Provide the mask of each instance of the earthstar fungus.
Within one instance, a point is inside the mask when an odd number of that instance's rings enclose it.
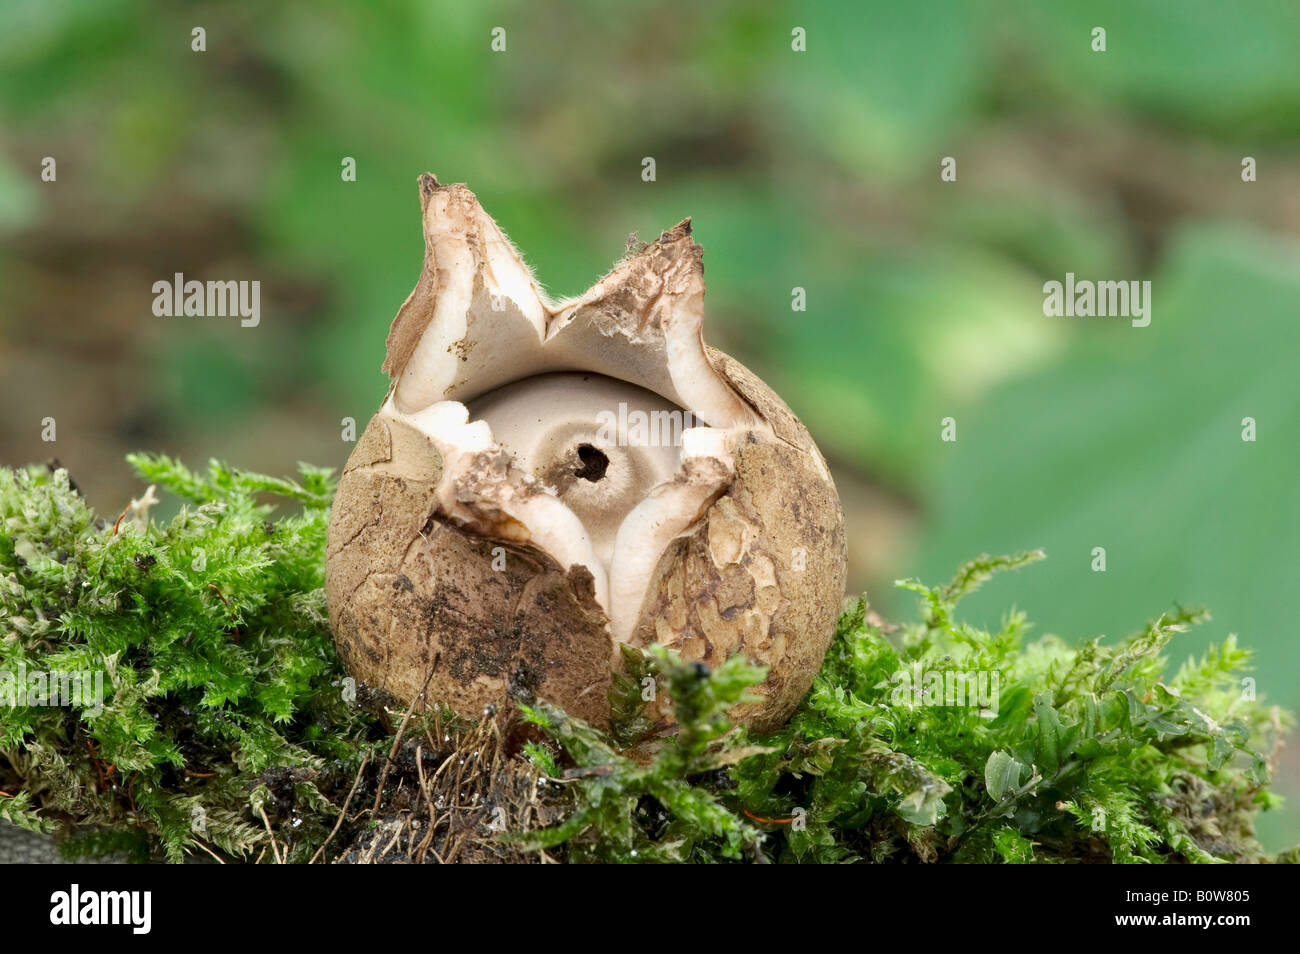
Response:
[[[346,665],[361,682],[409,703],[428,682],[426,697],[474,719],[489,705],[508,715],[515,683],[599,726],[608,724],[611,675],[621,663],[620,645],[662,644],[711,667],[737,652],[770,669],[759,699],[733,714],[759,729],[784,721],[810,686],[833,632],[846,584],[843,514],[826,465],[806,430],[776,394],[737,361],[703,343],[703,256],[687,220],[633,251],[582,297],[549,301],[516,251],[467,187],[419,179],[427,253],[418,283],[391,325],[384,368],[393,381],[386,399],[359,439],[341,478],[329,528],[326,588],[335,637]]]

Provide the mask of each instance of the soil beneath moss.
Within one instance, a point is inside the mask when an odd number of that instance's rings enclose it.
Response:
[[[353,804],[326,853],[331,861],[352,864],[551,863],[564,860],[564,852],[525,850],[517,839],[560,822],[573,808],[573,798],[564,784],[543,778],[525,758],[508,752],[508,744],[495,720],[488,718],[469,731],[445,730],[436,719],[422,727],[406,730],[387,758],[387,773],[382,763],[364,766],[357,789],[383,793],[368,805]]]

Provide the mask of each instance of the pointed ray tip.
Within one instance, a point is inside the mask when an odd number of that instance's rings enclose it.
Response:
[[[662,233],[657,241],[657,244],[664,245],[675,242],[684,238],[688,238],[692,236],[692,221],[691,217],[686,217],[676,225]]]

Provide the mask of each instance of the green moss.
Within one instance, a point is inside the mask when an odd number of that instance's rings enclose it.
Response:
[[[252,857],[269,845],[271,830],[295,860],[305,860],[332,823],[321,794],[355,771],[365,750],[385,735],[374,719],[347,705],[340,690],[340,671],[325,617],[322,589],[324,540],[333,485],[326,471],[303,467],[300,483],[242,473],[214,464],[201,475],[165,458],[132,457],[140,475],[191,501],[171,522],[160,524],[129,513],[115,524],[96,519],[61,469],[0,470],[0,620],[0,671],[102,674],[102,705],[0,706],[0,789],[22,795],[23,802],[0,799],[17,822],[78,829],[64,845],[72,853],[127,849],[138,858],[160,852],[173,861],[200,846],[232,857]],[[258,499],[267,493],[299,503],[301,512],[272,521],[273,506]]]
[[[953,618],[957,600],[997,570],[1022,566],[1042,557],[1033,553],[1013,558],[982,558],[964,566],[949,586],[932,588],[904,582],[922,595],[922,621],[902,627],[888,639],[861,603],[842,619],[834,643],[810,696],[786,728],[760,741],[778,751],[738,765],[738,800],[749,811],[771,818],[806,810],[804,830],[782,827],[772,835],[772,852],[783,860],[1062,861],[1257,860],[1261,851],[1252,836],[1251,814],[1268,803],[1266,751],[1275,743],[1281,717],[1244,692],[1238,676],[1248,657],[1230,641],[1198,663],[1188,663],[1166,682],[1163,651],[1172,638],[1205,615],[1179,609],[1111,648],[1095,640],[1074,648],[1050,636],[1026,643],[1026,620],[1011,613],[997,632],[985,632]],[[952,705],[932,689],[971,675],[998,681],[991,705]]]
[[[502,763],[513,798],[532,799],[523,770],[565,780],[549,789],[545,813],[519,801],[510,818],[546,818],[541,829],[479,835],[572,861],[1005,862],[1266,860],[1252,834],[1255,814],[1276,804],[1266,785],[1286,717],[1250,696],[1241,679],[1250,656],[1231,639],[1167,676],[1166,649],[1202,613],[1176,609],[1113,646],[1026,638],[1027,622],[1015,613],[990,633],[958,620],[957,602],[998,570],[1023,567],[1042,555],[973,560],[945,587],[902,582],[922,598],[919,622],[889,627],[858,601],[846,612],[812,691],[785,728],[759,737],[732,726],[726,714],[764,675],[738,657],[711,672],[662,650],[627,654],[627,672],[613,687],[614,729],[605,735],[542,700],[527,700],[525,712],[545,736]],[[103,673],[102,699],[62,706],[0,706],[0,818],[37,830],[60,830],[68,852],[179,860],[198,850],[233,859],[307,861],[332,838],[338,854],[376,822],[370,815],[435,774],[463,731],[481,748],[484,730],[416,719],[401,746],[382,700],[356,699],[333,649],[322,594],[324,539],[333,487],[328,472],[304,467],[297,483],[212,466],[201,475],[165,458],[133,457],[138,472],[190,502],[170,523],[151,521],[139,504],[114,524],[94,517],[61,469],[0,470],[0,672]],[[658,723],[646,700],[649,682],[670,700],[677,729]],[[294,509],[277,515],[274,497]]]

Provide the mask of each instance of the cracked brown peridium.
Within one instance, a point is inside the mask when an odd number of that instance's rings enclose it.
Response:
[[[443,703],[470,719],[492,706],[508,720],[519,695],[533,693],[600,727],[608,724],[611,675],[621,663],[620,644],[669,646],[687,659],[713,667],[737,652],[770,670],[754,701],[737,706],[732,716],[762,730],[782,723],[808,690],[832,636],[846,586],[843,514],[825,462],[803,425],[773,391],[737,361],[703,343],[703,256],[686,220],[628,255],[583,296],[558,302],[547,298],[512,245],[464,185],[442,185],[428,174],[419,179],[426,249],[420,280],[392,323],[384,369],[393,379],[386,399],[360,438],[341,479],[329,527],[326,591],[336,641],[347,668],[364,684],[406,702]]]

